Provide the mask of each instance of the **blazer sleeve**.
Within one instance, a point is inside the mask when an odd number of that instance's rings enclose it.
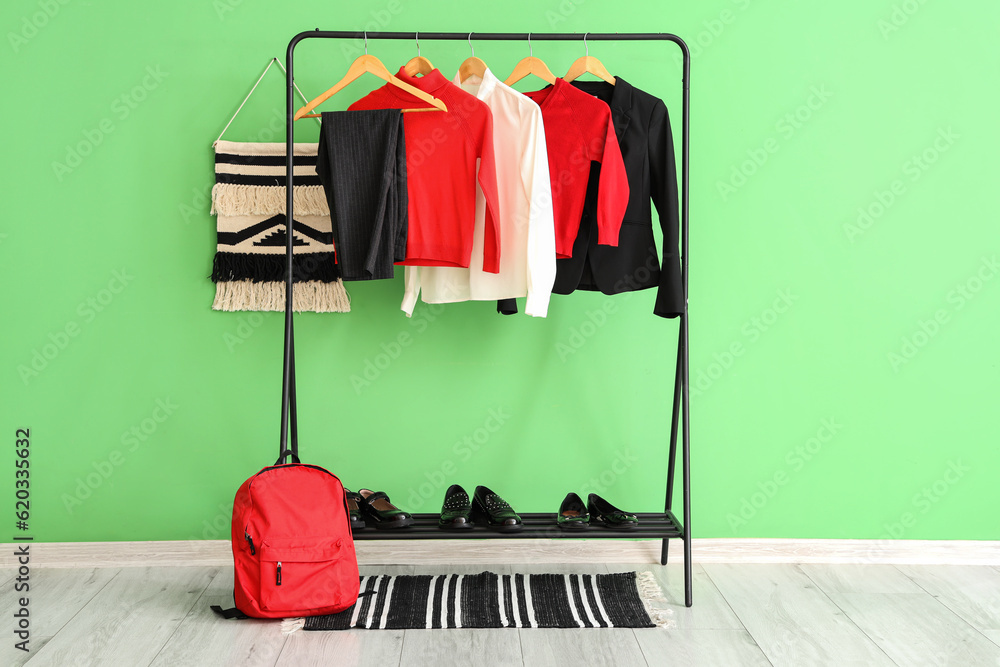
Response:
[[[684,306],[679,252],[678,247],[679,235],[678,187],[672,135],[667,108],[661,100],[657,100],[652,113],[648,133],[648,153],[651,182],[651,197],[659,217],[662,234],[662,260],[659,284],[653,314],[671,319],[682,314]]]
[[[525,312],[528,316],[546,317],[556,271],[556,258],[553,208],[546,142],[541,112],[536,106],[526,118],[521,157],[521,171],[522,187],[528,202],[527,257],[527,296]]]
[[[484,224],[484,247],[483,272],[499,274],[501,249],[500,245],[500,218],[493,137],[493,126],[492,113],[484,106],[485,119],[479,140],[480,142],[478,178],[479,185],[484,195],[486,206]]]
[[[598,244],[617,247],[621,225],[627,208],[629,197],[629,187],[620,147],[612,120],[609,107],[606,113],[601,114],[600,121],[599,136],[603,136],[603,141],[595,141],[590,145],[595,149],[590,158],[601,163],[597,208]]]

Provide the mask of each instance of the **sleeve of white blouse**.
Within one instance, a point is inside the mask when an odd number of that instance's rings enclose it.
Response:
[[[404,294],[401,309],[407,317],[411,317],[421,288],[420,270],[420,266],[404,266]]]
[[[528,316],[546,317],[556,271],[556,258],[553,208],[546,142],[541,110],[534,103],[523,133],[524,147],[521,157],[521,170],[523,186],[528,200],[527,297],[525,311]]]

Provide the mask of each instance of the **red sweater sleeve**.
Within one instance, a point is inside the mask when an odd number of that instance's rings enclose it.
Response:
[[[492,113],[484,106],[484,119],[483,128],[479,138],[480,143],[478,181],[484,195],[486,206],[484,224],[484,253],[483,268],[484,272],[498,274],[500,267],[500,230],[499,226],[500,216],[496,178],[496,170],[494,153]]]
[[[601,163],[597,208],[598,244],[618,247],[619,233],[629,200],[629,186],[621,152],[610,113],[610,108],[602,102],[605,108],[600,116],[594,119],[601,124],[592,130],[592,137],[603,137],[603,140],[595,140],[590,142],[592,152],[591,159]]]

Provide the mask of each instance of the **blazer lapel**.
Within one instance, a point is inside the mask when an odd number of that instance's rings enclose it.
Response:
[[[612,112],[612,118],[615,129],[616,135],[620,142],[624,137],[630,121],[632,106],[632,86],[621,78],[616,76],[616,82],[610,105]]]

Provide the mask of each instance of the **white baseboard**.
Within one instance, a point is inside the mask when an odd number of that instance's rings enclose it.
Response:
[[[1000,541],[817,539],[696,539],[692,542],[693,562],[769,563],[898,564],[956,565],[1000,565]]]
[[[841,563],[975,565],[1000,565],[1000,541],[838,540],[755,539],[693,539],[693,563]],[[359,561],[362,565],[400,564],[483,563],[587,563],[598,562],[655,564],[659,562],[660,540],[631,541],[625,540],[526,539],[492,540],[365,540],[356,542]],[[34,567],[86,568],[97,567],[194,566],[223,566],[232,564],[230,541],[198,541],[30,543],[30,564]],[[13,544],[0,555],[0,569],[17,567]],[[670,563],[683,563],[682,541],[674,538],[670,545]]]

